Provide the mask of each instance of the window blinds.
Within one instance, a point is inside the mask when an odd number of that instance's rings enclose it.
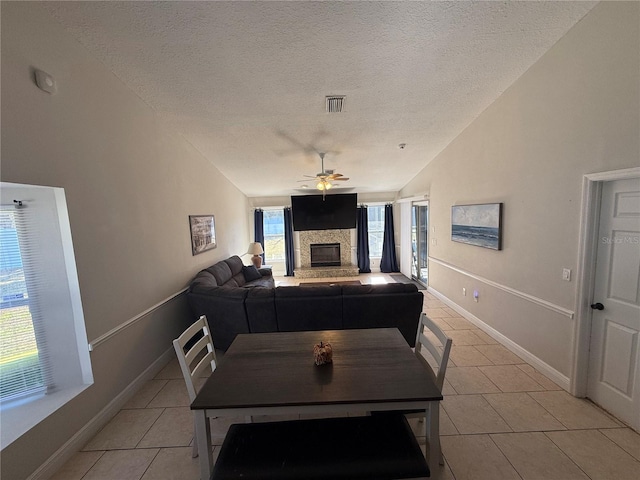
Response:
[[[38,225],[35,205],[2,205],[0,209],[0,397],[3,402],[8,400],[42,393],[51,387],[51,367],[48,357],[43,313],[38,300],[46,285],[40,273],[41,255],[38,243],[46,240]]]

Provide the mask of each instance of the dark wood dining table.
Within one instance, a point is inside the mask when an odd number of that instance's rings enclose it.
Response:
[[[428,448],[428,458],[437,462],[440,457],[440,440],[433,427],[437,422],[442,395],[424,366],[396,328],[368,329],[239,334],[228,349],[219,365],[207,380],[191,405],[196,419],[196,439],[198,446],[202,480],[208,480],[213,464],[209,417],[301,414],[330,415],[392,410],[424,409],[427,419],[425,426]],[[333,351],[333,362],[319,366],[314,363],[313,346],[321,341],[330,343]]]

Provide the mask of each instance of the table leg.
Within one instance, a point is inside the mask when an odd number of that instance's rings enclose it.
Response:
[[[205,410],[193,410],[196,427],[196,438],[194,439],[198,445],[198,450],[200,465],[200,476],[201,480],[209,480],[213,466],[213,458],[211,444],[211,435],[210,424],[206,414]]]
[[[429,454],[427,460],[431,469],[436,469],[438,464],[441,464],[442,460],[439,430],[439,401],[429,402],[429,407],[427,411],[426,434]]]

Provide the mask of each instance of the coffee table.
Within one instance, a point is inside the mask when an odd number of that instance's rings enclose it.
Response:
[[[422,364],[396,328],[287,332],[238,335],[217,368],[204,384],[191,406],[196,418],[196,431],[202,480],[208,480],[213,466],[209,417],[244,415],[317,414],[344,414],[360,412],[392,410],[424,409],[428,420],[425,424],[429,458],[436,462],[440,457],[440,441],[432,427],[436,424],[441,393]],[[333,363],[320,366],[314,364],[312,349],[320,341],[332,343],[333,351]]]

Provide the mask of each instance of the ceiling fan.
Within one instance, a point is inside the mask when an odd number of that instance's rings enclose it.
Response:
[[[348,179],[350,178],[342,176],[344,175],[339,173],[334,173],[334,170],[325,170],[324,165],[324,161],[325,153],[321,152],[319,154],[321,161],[321,171],[314,176],[302,175],[308,179],[297,181],[300,182],[309,182],[311,178],[316,183],[315,187],[319,190],[323,192],[323,199],[327,191],[333,187],[333,182],[350,180]]]

